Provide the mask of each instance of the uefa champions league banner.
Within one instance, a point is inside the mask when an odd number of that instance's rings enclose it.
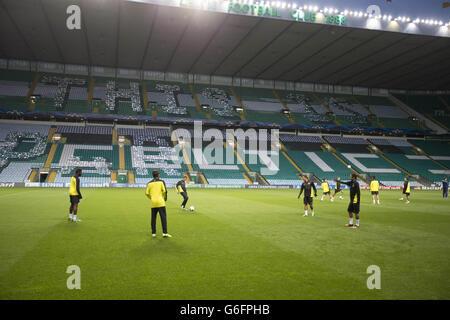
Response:
[[[71,183],[50,183],[28,182],[25,183],[0,183],[0,188],[12,188],[16,187],[39,188],[69,188]],[[134,184],[124,183],[85,183],[81,182],[81,188],[140,188],[145,189],[147,186],[147,184],[138,183]],[[204,185],[200,184],[192,184],[187,187],[195,189],[237,189],[248,188],[244,185],[230,185],[208,184]],[[166,187],[170,188],[175,186],[175,184],[166,183]],[[270,187],[274,188],[276,186],[260,186],[263,187]],[[281,185],[276,187],[282,187]]]
[[[188,189],[299,189],[302,183],[301,182],[297,185],[235,185],[213,184],[192,184],[188,185]],[[28,182],[24,183],[0,183],[0,188],[16,188],[20,187],[33,188],[69,188],[71,183],[50,183]],[[81,188],[137,188],[146,189],[147,184],[138,183],[134,184],[110,183],[81,183]],[[441,186],[432,186],[428,187],[422,186],[413,186],[413,190],[441,190]],[[395,186],[380,186],[380,190],[399,190],[403,189],[403,185],[399,185]],[[368,185],[360,185],[361,190],[366,190],[370,189]],[[349,187],[345,185],[341,185],[341,189],[348,189]],[[174,184],[165,184],[169,188],[174,187]],[[316,187],[319,191],[321,188],[320,183]],[[335,186],[330,184],[330,189],[334,189]]]
[[[127,184],[121,183],[111,183],[107,186],[109,187],[116,188],[145,188],[148,186],[145,184],[138,183],[136,184],[131,184],[125,183]],[[169,186],[168,184],[165,186]]]
[[[245,185],[245,188],[250,189],[292,189],[295,187],[299,187],[301,186],[285,185]]]
[[[27,182],[23,183],[15,183],[15,187],[20,187],[35,188],[33,187],[42,188],[68,188],[70,187],[70,183],[50,183],[30,182]],[[81,182],[81,187],[92,188],[101,188],[110,187],[112,186],[108,183],[85,183]]]

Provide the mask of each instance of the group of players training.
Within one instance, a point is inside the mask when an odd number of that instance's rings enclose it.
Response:
[[[159,212],[163,231],[163,238],[170,238],[172,237],[167,230],[166,204],[167,198],[167,189],[164,181],[160,179],[160,174],[158,170],[153,170],[152,174],[153,178],[147,185],[145,194],[151,201],[151,221],[152,237],[156,238],[156,219]],[[82,169],[76,169],[75,174],[71,179],[69,190],[70,203],[69,216],[69,221],[78,222],[82,221],[77,217],[78,209],[78,205],[82,197],[80,189],[80,178],[82,175]],[[180,194],[183,198],[181,205],[181,210],[187,210],[186,205],[189,198],[186,189],[186,183],[187,177],[183,176],[181,180],[177,182],[175,187],[178,194]]]
[[[341,187],[341,183],[350,187],[350,201],[348,206],[349,222],[346,226],[353,228],[360,228],[359,220],[360,206],[360,187],[357,181],[358,175],[353,172],[350,176],[351,181],[345,182],[341,181],[340,176],[335,180],[336,184],[335,186],[334,195],[331,195],[331,191],[327,179],[323,179],[321,184],[322,192],[321,202],[328,195],[332,203],[334,201],[334,197],[338,194],[340,199],[343,199],[343,191]],[[310,181],[307,175],[302,175],[302,180],[304,181],[301,187],[298,197],[299,200],[303,192],[303,200],[305,213],[304,216],[308,216],[308,206],[310,207],[311,215],[314,216],[313,199],[313,195],[312,190],[314,193],[314,197],[317,197],[317,191],[314,182]],[[372,196],[373,204],[377,203],[380,204],[379,189],[380,185],[378,180],[373,175],[369,190]],[[403,195],[406,195],[408,205],[410,202],[410,184],[408,178],[405,178],[401,201],[403,199]],[[355,216],[355,225],[353,219],[353,213]]]
[[[163,237],[168,238],[172,237],[167,230],[166,206],[167,196],[167,189],[164,181],[160,179],[160,174],[158,170],[153,170],[152,174],[153,178],[147,185],[145,193],[147,197],[151,200],[151,221],[152,237],[156,237],[156,220],[159,212],[163,231]],[[335,180],[336,184],[334,194],[335,195],[331,195],[330,186],[325,178],[321,185],[323,192],[321,200],[322,202],[327,194],[330,198],[330,201],[334,201],[334,197],[338,194],[340,199],[343,199],[343,191],[340,184],[348,185],[350,188],[350,202],[347,210],[349,214],[349,223],[345,226],[353,228],[359,228],[360,198],[360,187],[357,181],[358,175],[354,173],[350,175],[350,181],[346,182],[341,181],[340,177]],[[78,205],[82,197],[80,189],[80,178],[82,175],[82,169],[77,169],[74,176],[71,179],[69,190],[70,203],[69,216],[69,221],[78,222],[82,221],[77,217],[78,209]],[[303,183],[299,194],[298,199],[304,194],[304,216],[308,216],[308,204],[314,217],[313,200],[313,191],[316,198],[317,192],[314,182],[310,182],[308,176],[304,175],[302,177]],[[177,193],[184,197],[181,206],[181,210],[186,210],[186,205],[189,198],[186,189],[186,183],[187,177],[185,175],[175,186]],[[380,205],[379,190],[380,185],[373,175],[370,185],[370,191],[372,195],[373,204],[375,204],[375,198]],[[407,199],[407,204],[410,203],[410,184],[407,177],[405,179],[403,193]],[[353,222],[353,214],[356,216],[355,225]]]

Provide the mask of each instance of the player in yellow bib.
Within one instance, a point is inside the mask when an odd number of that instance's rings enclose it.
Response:
[[[330,191],[330,187],[328,183],[326,178],[324,178],[322,184],[321,183],[322,193],[321,201],[323,201],[325,196],[328,195],[329,195],[331,203],[332,202],[334,201],[334,197],[332,196]]]
[[[372,180],[370,183],[370,191],[372,196],[373,202],[374,205],[375,203],[375,196],[377,199],[377,203],[380,204],[379,191],[379,181],[375,179],[377,178],[374,176],[373,175]]]
[[[82,175],[82,170],[78,168],[75,172],[75,174],[71,179],[69,190],[69,195],[71,206],[70,204],[69,215],[69,221],[77,222],[81,222],[81,220],[77,218],[78,206],[79,202],[82,198],[82,196],[80,190],[80,181],[79,177],[83,176]]]
[[[404,200],[403,194],[404,196],[405,194],[407,199],[406,204],[409,204],[410,202],[410,184],[409,179],[405,177],[404,180],[404,185],[402,193],[402,198],[401,196],[400,200]]]
[[[167,231],[166,205],[165,201],[167,201],[167,191],[164,180],[160,180],[160,174],[158,170],[153,170],[152,174],[154,179],[149,182],[147,186],[145,194],[151,201],[151,221],[152,237],[155,238],[156,236],[156,221],[158,213],[160,215],[163,232],[163,237],[168,238],[172,237]]]

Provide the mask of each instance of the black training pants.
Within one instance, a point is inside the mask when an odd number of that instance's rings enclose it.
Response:
[[[183,195],[184,200],[181,205],[184,209],[185,207],[185,206],[189,198],[187,194],[187,192],[181,192],[182,197]]]
[[[163,232],[164,234],[168,233],[167,230],[167,225],[166,210],[166,206],[162,207],[151,208],[151,224],[152,234],[156,234],[156,222],[158,211],[160,216]]]

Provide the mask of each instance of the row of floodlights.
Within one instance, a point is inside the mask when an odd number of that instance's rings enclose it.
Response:
[[[450,22],[445,23],[442,21],[431,19],[425,19],[417,18],[413,20],[409,17],[401,16],[394,18],[390,15],[375,15],[360,11],[347,10],[341,11],[335,8],[329,8],[319,9],[319,7],[315,5],[307,5],[299,6],[295,3],[291,3],[283,1],[268,1],[246,0],[236,0],[236,2],[245,4],[266,5],[270,5],[276,7],[297,9],[302,9],[317,12],[321,12],[325,13],[334,14],[348,15],[356,17],[364,17],[372,19],[378,19],[386,21],[395,21],[412,23],[417,24],[421,24],[445,26],[450,26]]]

